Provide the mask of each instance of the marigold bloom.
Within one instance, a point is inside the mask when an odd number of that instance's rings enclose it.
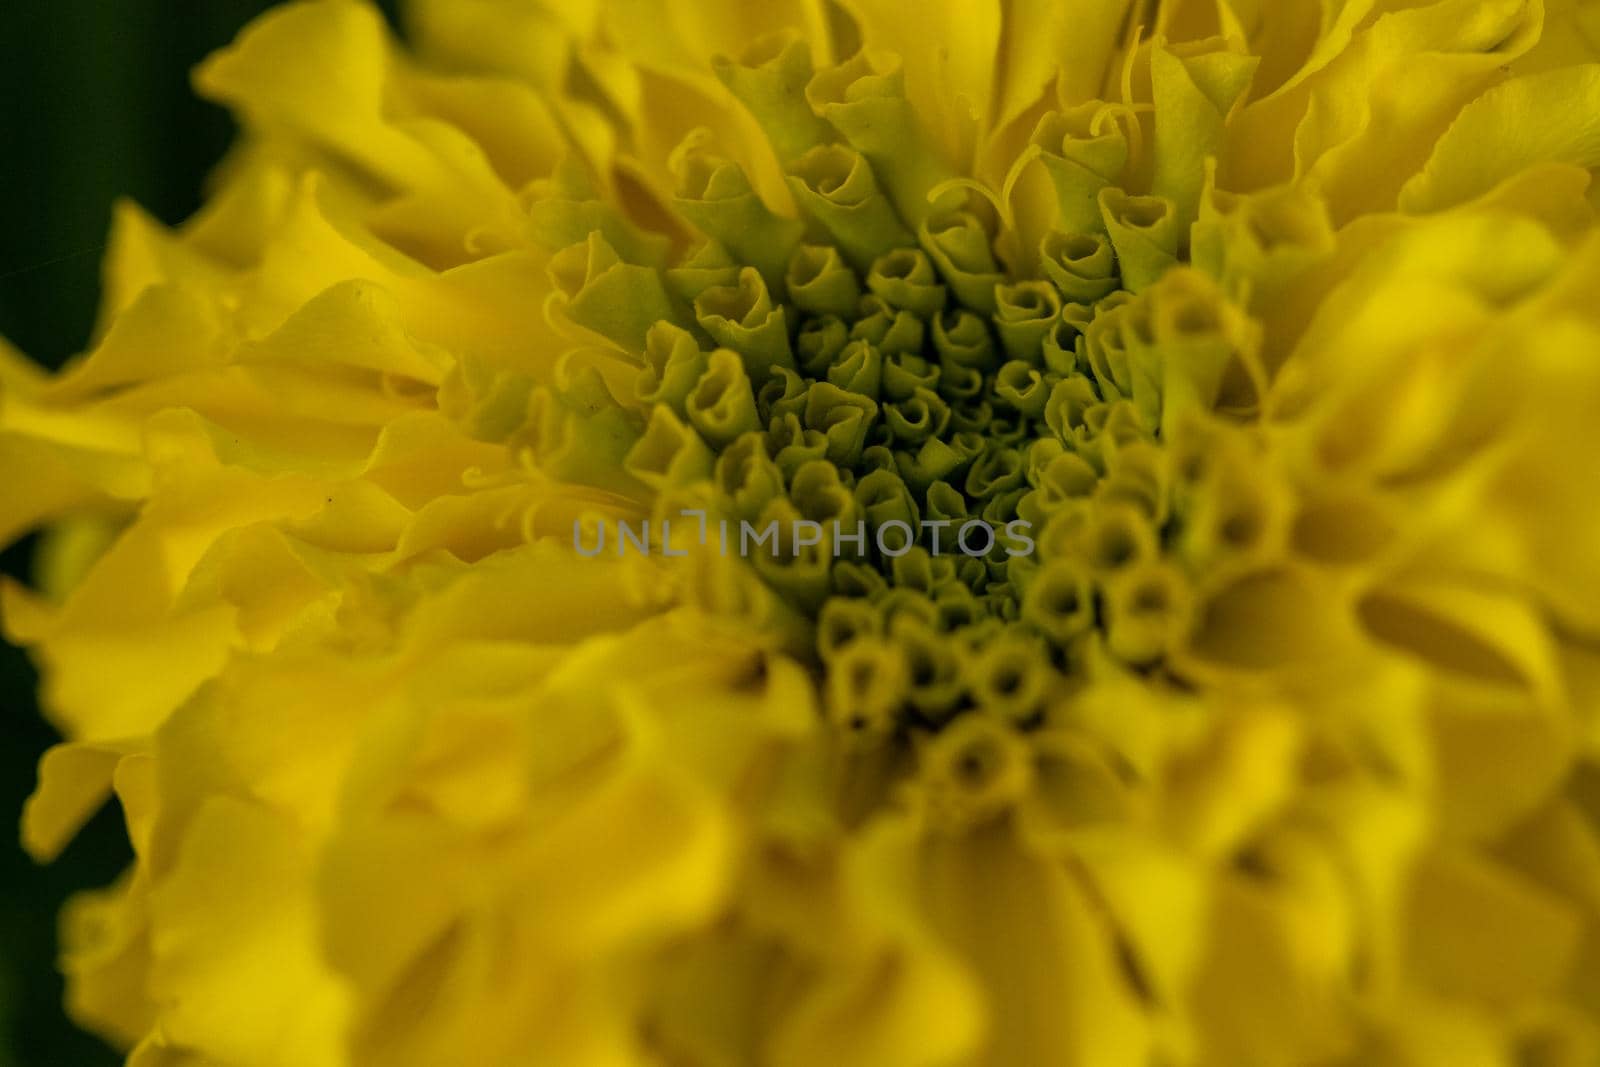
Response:
[[[3,588],[5,627],[41,664],[44,707],[67,739],[44,758],[22,839],[47,860],[114,791],[137,859],[119,884],[75,900],[64,917],[70,1010],[145,1067],[495,1064],[900,1067],[1589,1064],[1600,1059],[1600,409],[1600,249],[1591,179],[1600,159],[1600,5],[1586,0],[1430,0],[1411,4],[970,0],[413,0],[407,45],[356,0],[312,0],[269,13],[195,76],[245,129],[202,213],[175,232],[124,206],[107,256],[104,322],[92,350],[53,378],[0,353],[0,538],[44,530],[37,588]],[[775,551],[723,547],[727,527],[775,531]],[[621,529],[659,531],[648,555],[617,543]]]

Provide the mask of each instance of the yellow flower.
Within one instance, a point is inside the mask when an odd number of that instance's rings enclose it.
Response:
[[[121,208],[107,258],[104,323],[92,350],[53,378],[0,351],[0,538],[43,529],[36,587],[0,589],[7,634],[37,656],[46,711],[67,739],[45,757],[21,834],[45,860],[114,792],[137,859],[117,885],[74,901],[64,917],[69,1009],[144,1067],[488,1064],[903,1067],[1592,1064],[1600,1057],[1600,313],[1593,171],[1600,163],[1600,6],[1588,0],[1427,0],[1421,3],[792,0],[413,0],[407,46],[356,0],[286,4],[198,70],[199,91],[235,110],[244,132],[201,215],[174,232]]]

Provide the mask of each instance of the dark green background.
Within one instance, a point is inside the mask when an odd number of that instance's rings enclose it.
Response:
[[[227,114],[193,97],[187,73],[206,54],[231,40],[240,27],[271,4],[262,0],[3,0],[0,11],[0,334],[39,361],[55,366],[86,344],[98,297],[98,264],[114,199],[129,196],[166,223],[177,223],[197,208],[204,175],[224,151],[232,132]],[[74,1030],[60,1010],[61,984],[54,967],[55,913],[69,892],[110,882],[129,858],[119,815],[114,806],[101,814],[56,864],[40,869],[17,848],[15,830],[23,799],[32,789],[38,757],[55,737],[39,719],[32,697],[34,678],[24,655],[0,642],[0,1067],[99,1067],[119,1060],[99,1042]],[[25,575],[31,546],[25,541],[0,554],[5,573]]]

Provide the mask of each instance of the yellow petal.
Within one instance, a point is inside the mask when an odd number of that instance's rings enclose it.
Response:
[[[1401,192],[1400,207],[1409,212],[1426,212],[1451,207],[1487,192],[1522,168],[1545,162],[1569,163],[1588,168],[1600,167],[1600,65],[1591,64],[1513,79],[1496,87],[1466,106],[1436,145],[1426,166]]]

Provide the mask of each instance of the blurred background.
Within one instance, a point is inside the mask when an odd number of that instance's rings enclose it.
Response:
[[[131,4],[95,0],[8,0],[0,6],[0,239],[0,336],[52,368],[85,346],[98,298],[98,268],[114,199],[131,197],[162,221],[175,225],[197,209],[205,173],[222,156],[232,132],[228,115],[192,96],[188,72],[205,55],[230,41],[247,21],[272,5],[268,0],[140,0]],[[36,712],[33,673],[23,653],[0,642],[0,1067],[102,1067],[121,1059],[95,1039],[76,1031],[61,1010],[62,985],[55,967],[55,913],[73,891],[110,883],[130,858],[119,814],[112,804],[53,866],[38,867],[15,844],[22,802],[33,787],[38,756],[57,738]],[[0,553],[4,574],[27,574],[32,545],[26,540]]]

